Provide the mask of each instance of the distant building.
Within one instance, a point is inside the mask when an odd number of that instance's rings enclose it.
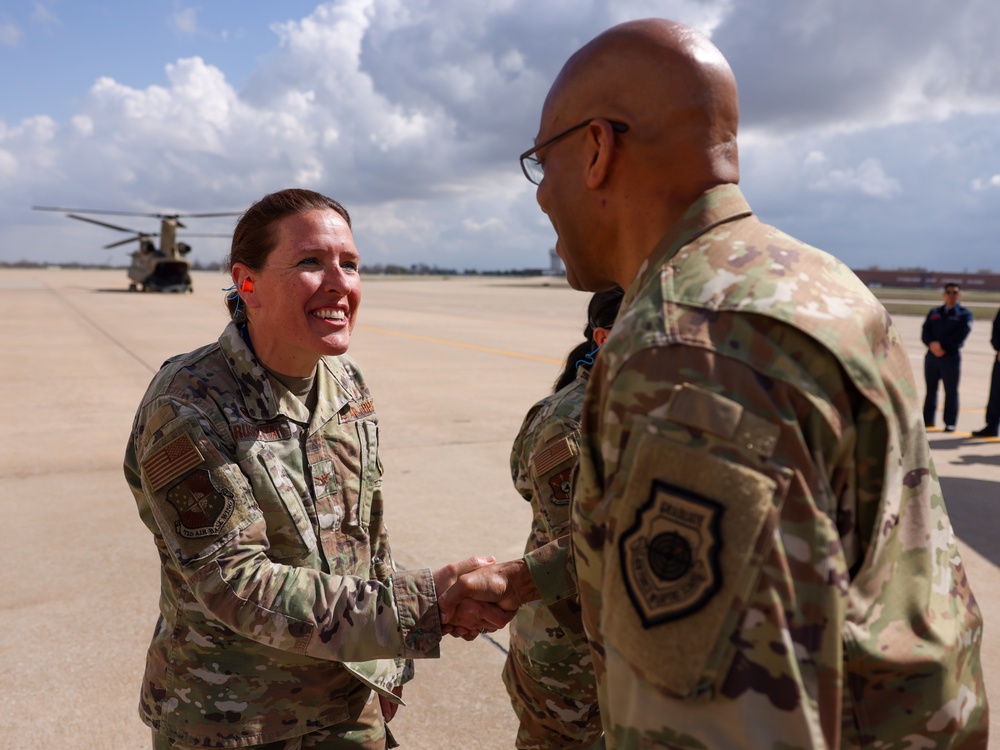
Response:
[[[550,260],[550,266],[546,273],[546,275],[560,276],[565,275],[565,269],[562,260],[559,256],[555,248],[551,248],[549,252]]]
[[[957,283],[965,290],[982,290],[993,291],[1000,290],[1000,274],[986,273],[945,273],[916,268],[891,270],[875,269],[853,269],[855,274],[870,287],[882,286],[887,287],[941,289],[948,281]]]

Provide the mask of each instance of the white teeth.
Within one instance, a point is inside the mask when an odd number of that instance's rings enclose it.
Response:
[[[323,310],[318,310],[312,313],[315,316],[323,319],[332,320],[343,320],[346,318],[345,313],[341,310],[333,310],[325,309]]]

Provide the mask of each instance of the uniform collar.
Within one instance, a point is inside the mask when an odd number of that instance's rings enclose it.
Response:
[[[752,211],[737,184],[724,184],[712,188],[703,193],[670,228],[646,259],[626,291],[621,305],[622,309],[628,308],[632,301],[653,277],[659,277],[660,268],[682,248],[720,224],[752,215]]]
[[[319,389],[317,406],[311,416],[305,405],[289,391],[272,379],[243,338],[236,322],[230,322],[219,337],[219,345],[228,362],[243,397],[243,405],[250,418],[260,421],[271,421],[280,415],[302,424],[319,427],[334,417],[344,405],[360,396],[337,357],[320,358],[316,374]]]

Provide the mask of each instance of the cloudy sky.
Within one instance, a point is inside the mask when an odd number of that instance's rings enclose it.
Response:
[[[127,249],[100,249],[125,235],[30,208],[34,205],[138,211],[239,211],[266,192],[293,185],[317,189],[343,201],[354,215],[356,240],[366,263],[420,263],[479,270],[545,266],[555,237],[515,157],[532,143],[546,89],[569,54],[600,31],[622,20],[658,15],[682,20],[709,35],[728,57],[740,84],[742,188],[760,217],[858,267],[922,266],[939,271],[1000,270],[1000,59],[1000,4],[993,0],[660,0],[338,0],[327,2],[240,0],[143,0],[6,0],[0,7],[0,260],[121,262]],[[224,239],[191,240],[196,260],[218,261],[228,249]],[[191,231],[228,231],[233,220],[190,220]],[[104,217],[113,223],[152,232],[156,220]]]

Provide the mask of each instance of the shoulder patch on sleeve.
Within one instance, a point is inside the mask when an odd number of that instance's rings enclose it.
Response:
[[[549,445],[533,457],[532,461],[535,472],[539,476],[543,476],[562,463],[573,458],[574,454],[571,448],[569,439],[565,437],[561,437]]]
[[[648,628],[693,613],[702,607],[721,586],[719,551],[722,544],[720,528],[724,507],[719,503],[662,481],[653,480],[647,502],[639,509],[636,519],[620,540],[621,564],[628,593],[644,626]]]
[[[229,488],[217,486],[208,470],[202,470],[193,472],[168,490],[165,497],[177,512],[179,520],[175,521],[175,530],[180,536],[191,539],[217,536],[233,514],[235,507],[234,493]]]
[[[144,460],[141,465],[142,471],[145,475],[151,490],[155,492],[180,476],[203,463],[205,459],[188,434],[184,433],[175,438]]]

